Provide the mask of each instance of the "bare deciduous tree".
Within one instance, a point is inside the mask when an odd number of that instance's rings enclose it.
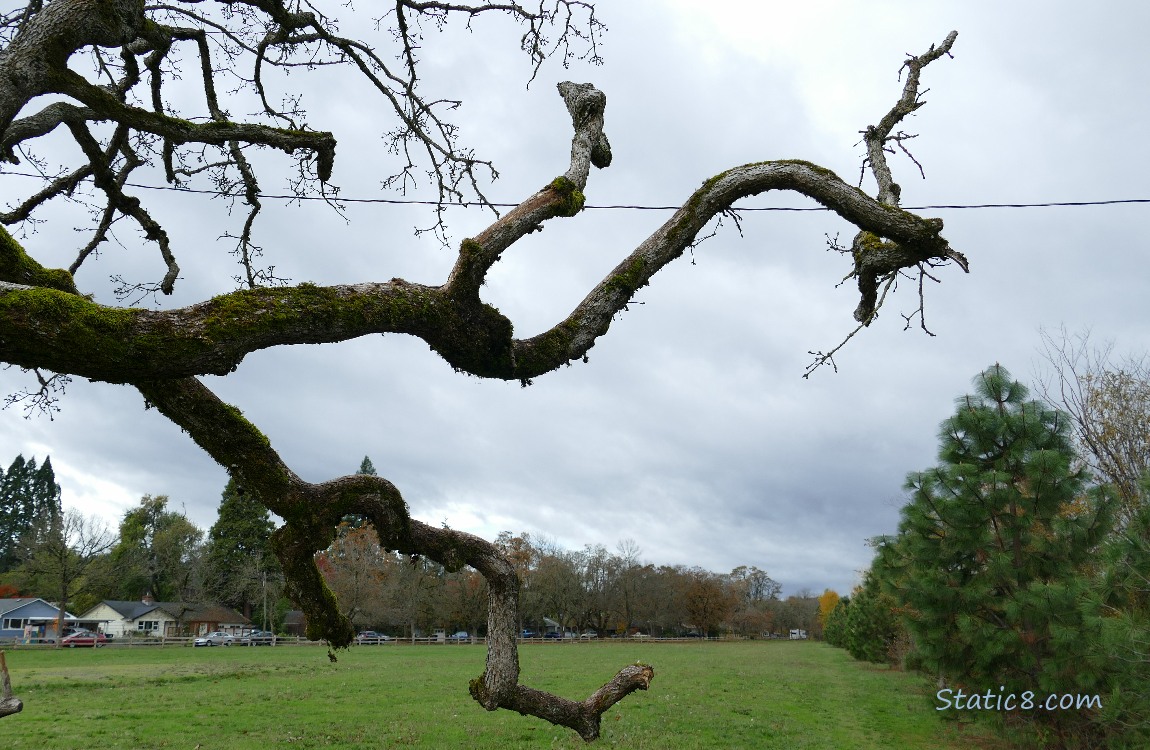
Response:
[[[1062,329],[1057,335],[1042,331],[1043,355],[1053,371],[1048,378],[1039,377],[1039,389],[1045,399],[1068,413],[1073,421],[1079,452],[1096,478],[1111,485],[1119,496],[1118,521],[1123,528],[1146,500],[1142,482],[1150,468],[1150,365],[1145,356],[1115,360],[1112,343],[1091,343],[1089,333],[1072,334]]]
[[[38,519],[21,539],[24,561],[20,572],[30,582],[36,582],[35,588],[53,592],[57,600],[56,648],[62,647],[65,610],[90,567],[114,545],[115,537],[98,519],[86,517],[74,509],[69,509],[58,515]]]
[[[495,169],[457,142],[455,127],[444,118],[457,102],[425,98],[419,86],[419,55],[430,54],[426,30],[453,18],[503,17],[522,26],[521,44],[535,70],[547,57],[596,59],[601,26],[591,0],[544,0],[532,8],[516,3],[451,3],[398,0],[377,20],[390,53],[341,35],[335,22],[305,0],[179,0],[146,6],[142,0],[35,0],[0,19],[0,159],[34,161],[32,142],[62,126],[84,156],[80,163],[51,175],[42,189],[0,215],[0,224],[21,223],[48,201],[90,185],[101,195],[93,233],[68,270],[45,268],[0,229],[0,360],[35,372],[39,387],[26,394],[33,404],[50,405],[60,378],[71,376],[131,385],[285,521],[272,540],[291,596],[307,614],[310,635],[345,647],[355,635],[315,565],[314,554],[329,547],[341,518],[352,513],[370,519],[385,549],[434,559],[451,571],[472,565],[490,584],[486,671],[471,683],[471,694],[486,709],[506,708],[572,728],[588,741],[598,736],[602,712],[654,678],[651,666],[629,665],[584,701],[573,701],[520,685],[516,643],[519,580],[514,565],[496,544],[456,530],[432,526],[411,517],[400,490],[382,477],[357,475],[315,484],[301,480],[281,459],[264,434],[196,377],[232,373],[248,353],[273,346],[333,342],[387,332],[417,335],[457,370],[488,378],[529,381],[584,356],[641,287],[697,241],[701,230],[740,199],[773,190],[796,191],[817,201],[859,228],[848,253],[861,298],[854,315],[860,328],[870,324],[892,285],[906,271],[922,280],[938,265],[954,262],[966,271],[966,259],[942,238],[942,221],[903,211],[885,155],[905,137],[897,126],[923,103],[918,82],[923,67],[949,53],[957,34],[906,61],[903,95],[877,125],[864,130],[868,165],[878,184],[877,200],[820,166],[791,158],[732,167],[706,180],[673,216],[618,264],[567,317],[536,337],[515,339],[510,321],[479,296],[489,268],[517,241],[552,220],[581,211],[591,166],[606,168],[613,158],[604,129],[605,95],[590,84],[559,84],[573,127],[570,167],[476,236],[462,241],[454,267],[440,286],[396,280],[320,287],[309,283],[286,287],[261,260],[251,229],[260,210],[259,185],[249,153],[271,148],[291,154],[296,193],[338,199],[331,179],[338,141],[333,133],[314,129],[291,90],[276,104],[270,71],[345,65],[360,75],[396,118],[387,142],[399,165],[388,184],[406,188],[426,169],[442,207],[466,199],[486,201],[480,184]],[[240,264],[240,290],[179,309],[153,310],[101,305],[81,294],[72,277],[120,219],[138,225],[162,257],[166,273],[154,284],[121,283],[124,299],[172,291],[179,275],[175,242],[130,188],[129,176],[152,164],[175,186],[204,178],[249,209],[234,249]],[[180,111],[170,85],[176,78],[176,49],[200,64],[195,74],[204,102],[197,112]],[[260,111],[248,121],[234,121],[232,112],[249,111],[233,90],[248,90]],[[832,362],[836,349],[818,354],[812,367]]]
[[[319,563],[327,583],[340,603],[341,609],[354,625],[377,625],[386,607],[386,577],[390,555],[379,547],[374,533],[369,526],[355,528],[345,524],[340,530],[333,544],[320,556]]]

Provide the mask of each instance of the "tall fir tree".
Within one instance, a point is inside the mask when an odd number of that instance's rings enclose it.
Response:
[[[0,573],[8,572],[20,563],[21,536],[36,523],[41,522],[51,525],[58,522],[61,516],[61,486],[56,483],[50,456],[46,458],[43,465],[38,466],[34,457],[27,461],[19,454],[6,472],[0,470]]]
[[[221,498],[217,520],[208,532],[205,588],[211,597],[241,611],[249,618],[264,599],[270,573],[274,585],[277,578],[278,564],[268,544],[274,525],[266,508],[252,493],[242,491],[233,478],[229,479]]]
[[[1111,525],[1114,501],[1110,493],[1094,488],[1072,449],[1069,417],[1041,402],[1027,399],[1027,389],[996,364],[974,378],[975,393],[956,400],[957,412],[940,426],[939,466],[908,476],[905,487],[910,493],[893,549],[901,556],[902,574],[889,577],[895,592],[911,607],[908,624],[914,636],[916,661],[955,686],[978,692],[1035,693],[1082,692],[1101,683],[1104,670],[1089,653],[1101,627],[1100,609],[1088,594],[1090,579],[1084,572]]]

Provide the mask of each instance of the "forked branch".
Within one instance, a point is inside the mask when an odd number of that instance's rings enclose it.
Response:
[[[474,238],[462,241],[456,263],[442,287],[423,286],[397,279],[384,283],[241,290],[186,308],[164,311],[109,309],[71,294],[49,299],[44,291],[10,285],[0,287],[0,337],[9,341],[9,362],[117,383],[232,372],[251,351],[279,345],[344,341],[371,333],[405,333],[421,337],[454,368],[484,377],[527,381],[585,355],[639,288],[691,246],[707,223],[741,199],[773,190],[788,190],[806,194],[860,228],[853,253],[861,300],[855,315],[862,322],[873,317],[879,284],[901,269],[965,258],[951,248],[941,235],[942,220],[925,218],[874,200],[824,168],[798,160],[766,161],[734,168],[707,180],[663,226],[628,255],[567,317],[547,331],[528,339],[515,339],[511,321],[479,298],[479,291],[492,264],[519,239],[555,217],[573,216],[582,209],[588,164],[608,164],[610,150],[602,130],[603,95],[588,85],[565,84],[562,88],[576,126],[568,175],[558,177]]]
[[[803,374],[804,379],[824,364],[835,366],[833,356],[860,330],[874,321],[887,293],[903,269],[913,269],[918,273],[919,307],[909,316],[903,316],[909,323],[917,314],[923,330],[932,335],[925,325],[924,277],[931,277],[929,270],[952,261],[965,272],[969,272],[969,263],[965,255],[948,247],[942,248],[941,252],[924,257],[911,264],[905,262],[907,256],[896,237],[861,226],[850,247],[855,266],[846,278],[856,277],[860,299],[853,316],[860,325],[828,352],[809,352],[816,357]],[[904,146],[903,141],[916,136],[893,130],[906,118],[925,104],[919,89],[921,71],[932,62],[949,53],[957,37],[957,31],[951,31],[939,46],[932,45],[925,54],[908,57],[903,66],[907,73],[902,95],[890,111],[874,126],[868,126],[863,132],[867,155],[863,163],[863,175],[869,166],[878,186],[877,201],[896,208],[901,200],[901,186],[895,182],[886,158],[894,150],[887,144],[894,142],[922,170],[922,166]]]

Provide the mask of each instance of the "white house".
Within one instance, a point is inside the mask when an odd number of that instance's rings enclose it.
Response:
[[[240,635],[253,627],[250,620],[232,609],[218,605],[175,602],[158,602],[146,595],[141,601],[104,600],[88,611],[79,620],[100,623],[100,629],[107,634],[117,637],[136,635],[157,637],[199,635],[218,630]]]

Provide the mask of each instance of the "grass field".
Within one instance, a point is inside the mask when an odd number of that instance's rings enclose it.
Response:
[[[511,712],[486,713],[468,696],[467,681],[482,671],[484,648],[475,646],[355,646],[330,664],[324,649],[313,647],[170,649],[26,650],[6,653],[15,693],[26,703],[22,713],[0,720],[0,748],[7,750],[198,748],[205,750],[268,750],[274,747],[323,748],[587,748],[575,734]],[[741,642],[737,643],[594,643],[535,645],[522,647],[523,683],[581,700],[624,665],[640,660],[656,667],[651,690],[634,694],[605,715],[603,735],[594,747],[670,749],[677,748],[886,748],[999,748],[986,728],[944,721],[933,707],[921,678],[855,662],[844,652],[815,642]]]

